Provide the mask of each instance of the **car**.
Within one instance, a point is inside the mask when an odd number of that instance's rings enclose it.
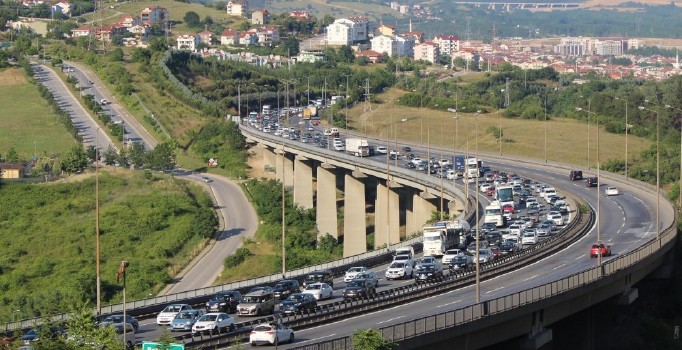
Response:
[[[515,214],[515,209],[514,205],[508,204],[502,207],[504,213],[505,212],[506,212],[510,214]]]
[[[364,279],[370,282],[375,286],[373,287],[378,287],[378,277],[375,271],[365,271],[357,274],[356,275],[354,279]]]
[[[293,279],[291,280],[281,280],[274,286],[273,290],[275,298],[282,300],[287,298],[290,294],[296,293],[300,291],[300,285],[298,281]]]
[[[443,273],[442,269],[439,265],[433,264],[421,264],[416,267],[414,277],[416,283],[421,283],[437,281],[443,278]]]
[[[490,246],[489,248],[492,253],[492,260],[495,260],[502,257],[502,252],[500,248],[496,246]]]
[[[490,187],[486,190],[486,195],[489,196],[493,196],[495,192],[495,187],[492,186]]]
[[[518,224],[513,224],[508,227],[508,228],[511,234],[516,234],[514,235],[521,236],[522,226]]]
[[[588,177],[586,181],[586,186],[589,187],[597,187],[598,183],[598,178],[596,177]]]
[[[479,249],[478,256],[478,262],[481,263],[485,263],[493,260],[493,254],[491,249],[487,248],[481,248],[483,249]],[[475,261],[476,257],[474,257]]]
[[[344,278],[344,282],[349,282],[354,279],[357,274],[363,272],[368,271],[368,267],[352,267],[346,271]]]
[[[169,329],[171,332],[176,331],[191,331],[193,326],[205,313],[201,310],[186,310],[178,313],[171,322]]]
[[[211,183],[212,181],[211,179],[205,176],[202,176],[202,180],[206,183]]]
[[[617,188],[612,186],[608,186],[605,190],[605,194],[608,196],[614,196],[619,194],[619,192]]]
[[[274,288],[270,286],[255,286],[251,288],[248,293],[252,293],[262,291],[273,292],[274,294]]]
[[[521,237],[521,243],[524,245],[532,245],[537,244],[537,234],[534,229],[527,229],[526,231],[525,229]]]
[[[415,255],[414,247],[410,246],[406,246],[404,247],[396,248],[394,252],[394,257],[400,255],[407,255],[411,258],[413,258]]]
[[[564,219],[562,215],[560,214],[554,214],[548,219],[553,220],[557,227],[558,226],[563,226],[564,224]]]
[[[313,284],[308,284],[302,292],[305,293],[312,294],[316,300],[328,299],[333,297],[333,288],[329,284],[325,283],[311,283]]]
[[[385,273],[386,280],[396,279],[409,278],[413,278],[413,268],[411,263],[402,262],[398,261],[393,261],[389,266]]]
[[[387,154],[388,152],[387,148],[384,146],[378,146],[376,149],[376,153],[381,154]]]
[[[242,299],[237,308],[237,314],[241,316],[257,316],[274,313],[275,303],[274,290],[258,290],[247,293]]]
[[[237,307],[241,301],[242,297],[239,291],[227,290],[226,291],[222,291],[212,295],[206,303],[205,307],[207,312],[236,312]]]
[[[592,245],[592,246],[590,250],[590,255],[592,258],[597,257],[600,255],[603,256],[611,256],[612,254],[611,246],[603,242],[597,242]]]
[[[453,259],[458,256],[465,255],[467,254],[463,251],[459,249],[448,249],[444,254],[441,260],[443,266],[444,265],[448,265],[452,259]]]
[[[104,106],[110,104],[110,102],[106,99],[101,99],[100,101],[100,105]]]
[[[517,244],[509,240],[508,240],[501,242],[498,247],[499,247],[500,251],[503,256],[505,255],[512,254],[520,250]]]
[[[467,269],[472,267],[473,263],[471,255],[463,254],[462,255],[458,255],[452,258],[449,262],[448,266],[450,271],[453,271]]]
[[[328,284],[333,288],[333,277],[332,273],[328,270],[317,270],[310,273],[308,273],[304,279],[303,286],[305,287],[310,284],[317,283],[324,283]]]
[[[293,330],[279,323],[274,323],[272,324],[261,324],[254,327],[249,336],[249,342],[252,346],[268,344],[272,345],[276,345],[282,342],[286,342],[293,343],[295,338]]]
[[[376,293],[376,286],[372,281],[364,279],[358,278],[357,279],[350,281],[345,287],[343,291],[343,296],[344,300],[356,298],[368,298]]]
[[[541,224],[535,229],[538,236],[539,237],[545,237],[550,235],[551,233],[551,228],[549,225],[545,224]]]
[[[483,223],[485,224],[481,225],[481,231],[485,233],[488,232],[495,231],[496,229],[496,225],[493,223]]]
[[[487,183],[484,183],[479,186],[479,191],[482,193],[487,193],[487,190],[493,186]]]
[[[223,330],[233,331],[235,329],[234,320],[231,316],[225,313],[207,313],[199,318],[192,327],[192,334],[201,333],[219,333]]]
[[[409,169],[415,169],[416,167],[416,165],[415,164],[411,162],[407,162],[406,164],[405,162],[405,167]]]
[[[100,322],[100,326],[105,326],[109,325],[122,324],[124,319],[123,314],[117,314],[113,315],[109,315]],[[137,333],[139,329],[139,324],[138,320],[133,317],[127,314],[125,318],[126,319],[126,323],[131,325],[135,332]]]
[[[576,170],[572,170],[571,172],[570,170],[569,179],[572,181],[581,180],[583,179],[583,175],[582,171]]]
[[[467,247],[467,252],[472,255],[475,254],[476,250],[476,241],[472,241]],[[486,240],[479,240],[479,248],[486,248],[490,245],[489,244]]]
[[[66,336],[66,331],[62,328],[53,326],[48,329],[44,329],[45,326],[39,326],[31,329],[22,335],[20,339],[22,344],[27,345],[31,345],[31,344],[39,341],[41,336],[47,335],[51,339],[62,337]]]
[[[502,239],[502,234],[498,231],[490,231],[484,235],[484,239],[488,242],[490,246],[496,246],[501,243]]]
[[[169,325],[173,319],[179,312],[187,310],[193,310],[192,306],[185,304],[171,304],[162,310],[157,316],[156,321],[157,325]]]
[[[400,255],[395,255],[393,258],[393,262],[402,262],[410,264],[413,268],[415,266],[415,262],[410,255],[406,254],[398,254]]]
[[[402,146],[402,151],[407,153],[411,152],[411,148],[408,146],[404,146],[403,148]]]
[[[280,313],[287,315],[294,314],[300,314],[308,312],[315,309],[317,306],[317,301],[312,294],[306,293],[295,293],[290,295],[280,303],[279,309]]]
[[[431,256],[425,256],[416,260],[416,264],[439,264],[438,260],[435,257]]]

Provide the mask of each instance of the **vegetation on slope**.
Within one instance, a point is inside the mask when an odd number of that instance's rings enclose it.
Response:
[[[66,182],[44,185],[6,184],[0,188],[0,196],[5,204],[0,212],[0,239],[4,243],[0,248],[0,313],[7,322],[11,317],[36,316],[64,310],[84,300],[94,303],[96,295],[95,272],[95,178],[91,174]],[[121,260],[129,260],[127,291],[130,298],[141,298],[155,293],[170,281],[170,268],[184,260],[212,234],[217,223],[210,198],[201,188],[169,176],[141,172],[103,171],[100,175],[100,221],[102,298],[105,303],[121,299],[121,285],[116,283],[116,272]],[[18,316],[13,310],[20,310]]]

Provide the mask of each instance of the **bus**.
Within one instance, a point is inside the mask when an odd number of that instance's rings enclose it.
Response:
[[[485,207],[484,214],[484,223],[493,223],[497,227],[504,227],[506,224],[506,219],[503,215],[502,208],[498,201],[493,201],[489,205]]]
[[[494,195],[494,199],[496,199],[502,209],[507,205],[511,205],[514,206],[513,190],[513,186],[498,186],[495,191]]]
[[[464,220],[455,220],[453,221],[445,221],[437,222],[432,225],[427,225],[423,227],[423,250],[424,256],[441,256],[449,249],[456,246],[462,242],[466,242],[466,238],[470,233],[470,224]]]

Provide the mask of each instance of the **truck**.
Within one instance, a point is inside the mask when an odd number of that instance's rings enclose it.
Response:
[[[338,103],[344,99],[344,96],[338,95],[336,95],[331,97],[331,105],[334,105]]]
[[[453,221],[443,221],[437,222],[431,225],[426,225],[422,228],[423,234],[423,250],[424,256],[442,256],[447,250],[457,246],[466,241],[467,236],[470,234],[470,224],[464,220],[455,220]]]
[[[317,114],[317,108],[318,107],[310,105],[312,106],[308,106],[303,109],[303,118],[305,119],[309,119],[316,116]]]
[[[347,138],[345,144],[345,150],[348,154],[360,157],[365,157],[369,156],[369,145],[367,139],[353,138]]]

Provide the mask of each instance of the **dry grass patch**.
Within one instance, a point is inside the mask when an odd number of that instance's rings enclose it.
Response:
[[[28,82],[20,69],[7,69],[0,72],[0,86],[7,86],[18,85],[23,84]]]

